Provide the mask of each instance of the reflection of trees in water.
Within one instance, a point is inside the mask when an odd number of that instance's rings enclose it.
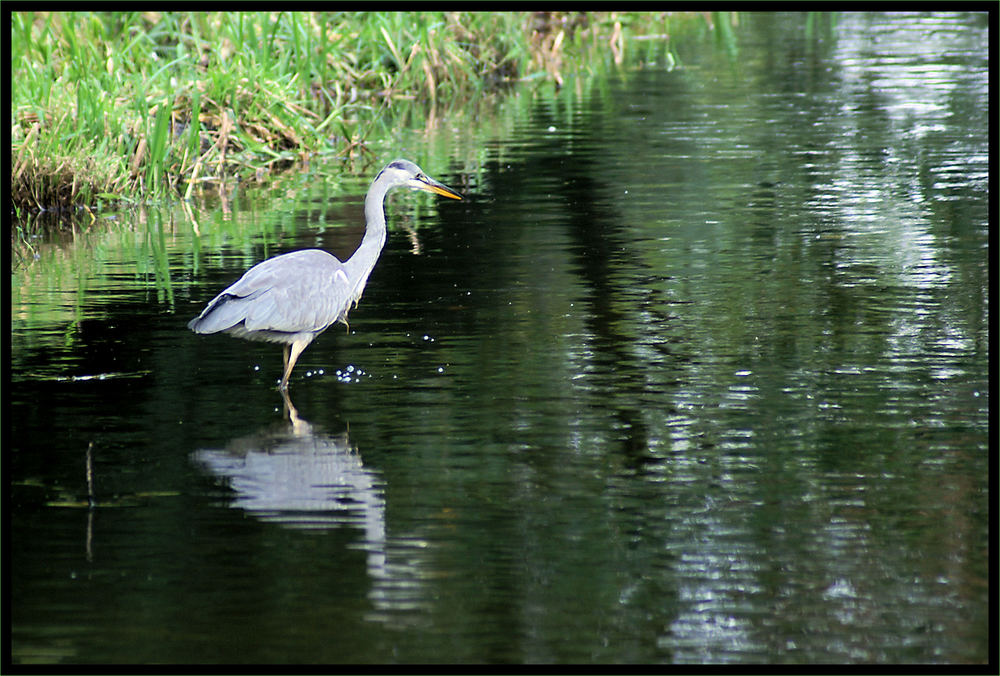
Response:
[[[327,435],[301,418],[286,393],[282,393],[288,420],[264,427],[252,434],[233,439],[222,450],[204,449],[193,453],[194,461],[227,484],[235,495],[226,503],[263,521],[294,529],[320,533],[345,526],[357,528],[364,532],[363,548],[367,554],[367,573],[374,583],[369,595],[374,607],[371,618],[382,621],[396,621],[403,618],[387,611],[420,609],[426,605],[421,590],[420,560],[412,554],[424,548],[424,543],[405,538],[392,547],[396,563],[388,562],[383,483],[377,471],[364,466],[359,452],[351,443],[347,434]]]

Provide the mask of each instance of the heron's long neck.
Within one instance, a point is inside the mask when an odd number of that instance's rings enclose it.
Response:
[[[366,197],[365,204],[366,231],[361,243],[352,256],[344,263],[345,271],[352,282],[356,282],[355,287],[358,297],[363,288],[371,271],[375,265],[386,240],[386,224],[383,203],[386,192],[385,188],[372,186]]]

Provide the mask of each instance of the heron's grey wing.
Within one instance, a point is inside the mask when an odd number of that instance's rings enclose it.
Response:
[[[286,332],[321,331],[339,319],[348,306],[348,279],[339,260],[322,250],[302,250],[271,259],[274,263],[260,271],[248,289],[252,295],[264,287],[267,291],[257,295],[248,303],[244,323],[246,329],[252,331],[265,330]]]
[[[319,332],[338,320],[345,312],[350,301],[348,279],[339,260],[324,251],[313,249],[292,252],[266,260],[250,269],[236,282],[213,299],[199,317],[189,322],[189,328],[199,333],[212,333],[229,329],[242,324],[246,331]]]

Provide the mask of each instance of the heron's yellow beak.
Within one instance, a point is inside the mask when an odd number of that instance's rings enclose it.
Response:
[[[422,185],[422,189],[449,198],[458,200],[462,200],[463,198],[460,194],[450,188],[427,177],[420,178]]]

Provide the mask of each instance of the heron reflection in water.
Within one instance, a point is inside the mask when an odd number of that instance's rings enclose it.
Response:
[[[346,433],[329,434],[302,418],[285,390],[281,392],[286,420],[265,425],[259,429],[232,439],[222,448],[199,449],[192,456],[196,463],[226,484],[233,493],[225,499],[227,504],[261,520],[297,530],[322,530],[347,526],[360,528],[370,552],[369,563],[374,574],[384,569],[385,547],[385,499],[382,480],[377,470],[365,466],[358,450]]]
[[[328,252],[318,249],[298,250],[268,259],[248,270],[239,280],[216,296],[187,327],[199,334],[224,333],[250,340],[282,343],[284,369],[279,389],[286,392],[290,374],[300,354],[319,335],[337,321],[346,324],[347,315],[353,304],[357,305],[386,240],[384,198],[392,188],[403,187],[431,192],[454,199],[462,199],[460,194],[429,177],[413,162],[401,159],[389,163],[372,182],[365,199],[366,230],[360,246],[347,261],[342,262]]]

